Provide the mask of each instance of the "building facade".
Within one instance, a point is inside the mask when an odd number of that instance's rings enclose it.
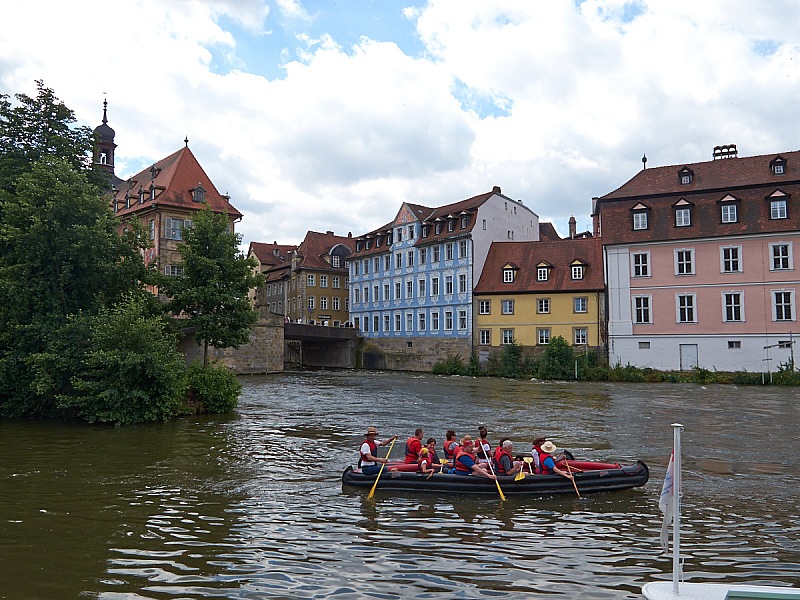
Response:
[[[618,189],[594,201],[595,230],[602,233],[608,293],[609,362],[668,370],[684,370],[698,367],[727,371],[765,372],[793,362],[793,338],[797,330],[796,298],[800,282],[793,261],[800,245],[800,152],[739,158],[735,146],[715,147],[714,160],[700,163],[645,169]]]
[[[482,358],[487,357],[490,350],[514,343],[529,347],[546,345],[557,336],[562,337],[577,350],[596,350],[605,346],[605,302],[601,241],[592,237],[554,241],[524,242],[496,242],[492,244],[480,278],[474,292],[476,313],[475,344]]]
[[[473,331],[473,286],[482,269],[492,242],[499,240],[537,241],[539,233],[538,216],[520,202],[503,195],[498,186],[490,192],[434,209],[405,202],[392,222],[356,239],[356,247],[350,263],[350,313],[353,324],[371,341],[389,344],[390,339],[401,340],[410,348],[414,340],[450,339],[462,342],[453,348],[470,350]]]
[[[281,245],[276,241],[271,244],[258,242],[251,242],[249,246],[247,256],[254,259],[259,263],[254,272],[265,274],[278,265],[285,264],[297,250],[297,245]],[[277,314],[283,314],[283,289],[278,290],[277,285],[262,285],[261,287],[251,290],[250,295],[251,300],[256,307],[265,307]],[[272,273],[273,283],[280,281],[274,277],[278,270]],[[280,308],[278,309],[277,302],[280,302]]]

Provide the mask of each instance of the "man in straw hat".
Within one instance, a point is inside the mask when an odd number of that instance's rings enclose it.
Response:
[[[365,434],[365,438],[360,447],[360,456],[358,465],[365,475],[377,475],[380,470],[380,464],[384,464],[388,463],[388,459],[377,456],[377,450],[378,446],[384,446],[390,443],[399,436],[395,435],[379,443],[374,442],[378,432],[375,427],[370,426]]]
[[[572,480],[574,478],[571,474],[556,467],[555,461],[552,455],[557,450],[557,446],[552,442],[548,440],[543,442],[538,448],[538,452],[540,461],[541,474],[545,474],[556,473],[564,477]],[[538,447],[534,446],[535,450]]]

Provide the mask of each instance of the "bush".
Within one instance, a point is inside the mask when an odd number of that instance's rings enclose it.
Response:
[[[451,354],[445,359],[436,362],[432,369],[432,374],[449,375],[465,375],[469,374],[469,369],[458,354]],[[470,362],[472,363],[472,358]]]
[[[199,361],[195,361],[189,368],[189,400],[195,412],[220,414],[230,412],[237,406],[238,398],[242,388],[234,373],[224,366],[216,363],[211,363],[204,368]]]
[[[574,379],[575,375],[575,356],[572,349],[563,337],[557,336],[551,340],[545,349],[538,366],[538,376],[542,379]]]

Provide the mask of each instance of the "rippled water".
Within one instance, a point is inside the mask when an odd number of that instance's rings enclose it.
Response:
[[[682,543],[687,580],[736,579],[744,582],[800,585],[800,533],[796,460],[800,456],[798,390],[723,386],[542,383],[400,374],[337,371],[296,373],[245,379],[238,415],[126,428],[86,427],[58,423],[0,422],[0,597],[5,598],[361,598],[637,598],[643,582],[671,576],[671,556],[660,556],[658,497],[672,441],[671,422],[684,422],[684,490]],[[508,434],[522,452],[536,434],[545,434],[581,458],[626,462],[641,458],[651,467],[651,481],[645,488],[613,494],[537,499],[377,493],[372,501],[364,491],[342,490],[340,472],[357,457],[356,449],[368,424],[405,439],[418,425],[441,441],[447,427],[475,435],[478,423],[487,423],[491,441]],[[402,438],[392,453],[400,457]]]

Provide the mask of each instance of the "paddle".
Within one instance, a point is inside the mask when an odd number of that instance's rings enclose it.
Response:
[[[582,498],[578,490],[578,488],[573,476],[571,468],[567,459],[565,458],[564,462],[566,465],[568,473],[572,476],[572,482],[578,498]]]
[[[449,461],[445,458],[440,458],[440,473],[444,473],[444,469],[447,465]]]
[[[376,488],[384,467],[386,463],[382,463],[375,481],[368,495],[368,499],[372,499]],[[396,440],[396,436],[392,441],[388,450],[386,456],[387,461]]]
[[[524,457],[523,458],[524,462],[528,465],[530,473],[531,474],[533,475],[534,473],[532,466],[533,458],[532,456],[526,456]]]
[[[485,448],[481,442],[481,448],[488,463],[491,472],[495,477],[495,482],[500,496],[502,501],[507,500],[503,492],[499,483],[496,478],[496,475],[493,469],[492,462],[487,453]]]

